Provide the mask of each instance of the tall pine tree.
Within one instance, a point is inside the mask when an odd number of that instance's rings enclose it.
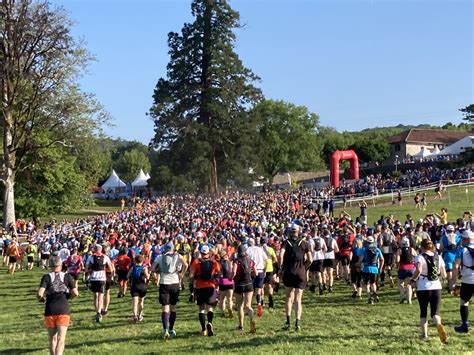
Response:
[[[149,112],[155,123],[155,136],[151,144],[157,149],[172,151],[174,157],[180,160],[178,164],[170,162],[172,173],[176,175],[182,174],[184,169],[202,171],[202,157],[210,164],[208,170],[210,193],[218,193],[218,162],[233,156],[232,152],[238,144],[239,130],[247,123],[243,116],[261,97],[261,91],[253,85],[259,78],[250,70],[244,67],[234,49],[236,38],[233,30],[240,27],[239,14],[224,0],[193,0],[191,7],[194,22],[185,24],[180,34],[173,32],[169,33],[168,38],[170,61],[167,67],[167,77],[159,79],[154,92],[154,103]],[[199,159],[190,160],[190,150],[199,155]],[[207,184],[203,181],[199,181],[200,185]]]

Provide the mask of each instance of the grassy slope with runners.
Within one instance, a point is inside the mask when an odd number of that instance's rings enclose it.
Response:
[[[184,291],[178,306],[177,337],[165,343],[160,340],[161,328],[161,309],[157,301],[157,289],[151,286],[145,305],[145,321],[139,324],[131,324],[131,300],[128,294],[125,299],[118,299],[114,288],[109,314],[101,325],[93,322],[92,295],[80,285],[80,297],[71,302],[73,324],[68,333],[65,353],[72,354],[99,352],[104,353],[154,353],[164,351],[188,352],[193,351],[198,352],[211,351],[217,353],[250,351],[284,353],[305,352],[361,352],[430,353],[434,352],[469,353],[472,349],[472,334],[456,335],[451,327],[459,322],[459,300],[443,293],[441,315],[450,337],[448,344],[442,346],[432,325],[429,330],[430,338],[427,342],[418,341],[418,307],[416,300],[412,306],[398,304],[398,290],[386,287],[380,291],[381,303],[368,307],[366,298],[354,301],[350,296],[352,291],[340,282],[336,282],[334,293],[321,296],[304,291],[304,307],[301,332],[297,334],[292,331],[286,332],[279,330],[285,320],[282,290],[275,298],[275,312],[270,314],[266,308],[262,318],[257,319],[257,335],[248,334],[248,321],[246,321],[246,332],[242,335],[236,331],[237,320],[223,319],[216,314],[214,325],[216,336],[211,338],[198,336],[197,306],[187,303],[188,292]],[[13,276],[6,274],[6,268],[0,267],[0,353],[16,354],[27,353],[46,354],[48,348],[47,335],[42,324],[43,306],[36,301],[35,293],[43,271],[37,269],[32,272],[19,271]],[[466,210],[472,209],[474,202],[468,202],[464,187],[450,190],[451,201],[433,202],[433,192],[429,193],[428,212],[438,212],[442,206],[448,207],[450,220],[457,218]],[[369,206],[369,222],[373,222],[383,214],[394,213],[397,218],[403,219],[408,212],[418,219],[427,212],[414,211],[412,198],[405,198],[403,208],[387,204],[375,207]],[[358,208],[347,208],[356,217]]]

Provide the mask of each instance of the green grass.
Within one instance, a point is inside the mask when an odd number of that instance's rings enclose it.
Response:
[[[145,304],[145,321],[138,324],[132,324],[130,320],[131,311],[130,296],[120,300],[115,297],[117,290],[113,289],[109,314],[101,324],[93,322],[92,295],[80,286],[80,296],[71,302],[73,325],[69,328],[66,344],[66,354],[113,353],[187,353],[191,352],[234,353],[238,352],[267,353],[439,353],[467,354],[473,352],[472,335],[456,335],[451,327],[459,321],[459,300],[443,293],[441,315],[450,337],[448,344],[442,345],[433,326],[429,328],[430,339],[426,342],[418,340],[418,305],[399,305],[397,289],[384,288],[380,293],[381,302],[373,306],[366,305],[366,299],[352,300],[350,289],[342,283],[336,283],[334,293],[321,296],[305,291],[303,300],[304,306],[301,333],[280,331],[285,320],[282,291],[276,295],[276,308],[273,314],[265,309],[263,317],[257,320],[257,335],[241,334],[236,331],[237,319],[222,318],[216,314],[214,325],[216,336],[210,338],[197,335],[200,328],[197,318],[197,306],[187,303],[188,291],[182,292],[178,306],[176,329],[178,337],[165,343],[159,337],[161,330],[161,308],[157,300],[157,289],[151,286]],[[41,269],[31,272],[21,271],[12,276],[6,274],[5,268],[0,268],[0,323],[2,327],[0,334],[0,354],[46,354],[48,349],[47,334],[42,325],[43,306],[36,301],[35,292],[42,274]]]
[[[416,210],[413,199],[415,194],[408,196],[403,196],[403,205],[392,204],[391,197],[375,200],[375,208],[371,198],[366,199],[368,206],[368,223],[372,224],[379,219],[381,215],[385,216],[392,214],[403,223],[407,214],[411,214],[415,221],[426,216],[429,213],[440,213],[440,209],[444,207],[448,209],[448,218],[450,222],[455,222],[457,218],[462,217],[465,211],[469,211],[474,212],[474,186],[470,186],[466,195],[466,187],[456,187],[448,188],[447,191],[443,191],[443,201],[434,200],[436,193],[432,190],[427,192],[428,199],[427,204],[427,211]],[[352,203],[352,208],[349,201],[345,210],[355,219],[360,213],[358,206],[358,202]],[[342,205],[336,205],[336,213],[342,212]],[[396,199],[396,194],[393,195]]]

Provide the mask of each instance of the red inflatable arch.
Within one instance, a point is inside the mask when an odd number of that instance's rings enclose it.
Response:
[[[346,151],[335,151],[331,157],[330,166],[330,182],[333,187],[339,187],[339,164],[341,160],[350,160],[350,175],[351,179],[359,180],[359,163],[358,158],[356,154],[353,150],[348,150]]]

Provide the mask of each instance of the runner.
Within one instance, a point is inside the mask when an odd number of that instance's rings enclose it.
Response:
[[[285,287],[285,302],[286,322],[284,328],[286,330],[290,330],[291,324],[291,311],[294,303],[295,305],[295,331],[300,331],[300,325],[302,310],[302,304],[301,302],[303,291],[306,286],[306,267],[311,265],[312,261],[312,257],[310,249],[307,243],[304,239],[299,237],[299,233],[300,227],[296,224],[292,224],[289,231],[289,238],[282,244],[279,256],[279,261],[283,279],[283,283]]]
[[[51,252],[51,245],[49,242],[48,238],[45,236],[43,239],[42,243],[41,241],[41,268],[44,269],[46,268]]]
[[[31,270],[30,271],[33,269],[35,256],[37,253],[37,248],[35,244],[33,244],[33,240],[29,240],[28,244],[25,251],[27,258],[27,270]]]
[[[132,318],[135,323],[143,321],[144,298],[145,299],[147,292],[147,283],[149,279],[150,275],[147,268],[144,264],[145,257],[140,254],[134,257],[135,264],[133,266],[129,271],[127,277],[130,281],[130,290],[132,298]]]
[[[314,226],[311,231],[312,236],[313,237],[309,239],[308,244],[312,253],[312,262],[309,271],[311,284],[309,290],[314,293],[317,285],[319,289],[319,294],[322,295],[323,293],[323,280],[322,276],[323,268],[324,257],[327,249],[324,239],[318,235],[318,229]]]
[[[277,262],[277,256],[275,251],[273,247],[268,244],[268,238],[265,237],[261,239],[262,246],[267,256],[265,272],[265,277],[264,284],[268,297],[268,305],[271,311],[274,307],[273,293],[274,275],[275,272],[274,265]]]
[[[469,329],[468,314],[469,316],[469,302],[471,299],[474,292],[474,232],[467,230],[462,233],[462,243],[463,247],[459,249],[457,256],[456,254],[455,266],[453,270],[454,282],[456,282],[458,275],[458,269],[460,269],[462,280],[460,294],[460,305],[461,325],[454,327],[455,331],[459,333],[468,333]]]
[[[366,240],[365,245],[361,253],[362,260],[363,264],[363,278],[366,285],[367,294],[368,298],[368,304],[374,304],[374,302],[379,302],[379,298],[377,294],[377,290],[376,277],[380,270],[382,269],[384,261],[383,256],[381,251],[378,247],[373,236],[368,236]]]
[[[209,246],[205,245],[202,245],[199,250],[201,257],[195,259],[192,264],[190,270],[190,278],[194,279],[194,285],[193,285],[196,302],[199,308],[199,319],[201,326],[201,334],[204,336],[214,336],[214,331],[212,322],[214,317],[213,309],[217,300],[216,287],[215,280],[219,273],[219,265],[216,261],[211,259],[209,255]],[[206,322],[206,312],[207,314],[207,325]]]
[[[60,355],[64,353],[66,335],[70,322],[70,313],[68,300],[78,296],[78,291],[75,285],[74,281],[70,275],[61,272],[62,262],[59,257],[53,257],[49,262],[52,272],[43,276],[38,291],[38,299],[41,303],[45,303],[44,323],[49,335],[49,344],[50,354],[55,355]]]
[[[263,292],[264,282],[266,274],[265,273],[268,256],[261,246],[255,246],[255,240],[252,238],[248,238],[248,247],[247,254],[254,263],[257,274],[253,280],[254,292],[256,297],[257,307],[257,316],[261,317],[263,313]]]
[[[220,259],[219,263],[220,267],[220,273],[218,281],[219,289],[219,307],[221,311],[221,315],[225,318],[226,303],[228,307],[227,312],[229,318],[233,318],[233,300],[234,282],[232,278],[232,263],[229,259],[229,256],[226,250],[222,249],[220,253]]]
[[[334,277],[333,273],[336,266],[335,253],[339,253],[339,249],[336,240],[331,236],[331,232],[327,229],[323,229],[323,238],[327,248],[324,257],[323,265],[325,276],[324,274],[323,286],[323,290],[327,289],[329,293],[333,293],[333,287]]]
[[[17,259],[18,259],[20,254],[19,252],[19,248],[18,243],[15,236],[13,236],[8,247],[7,252],[8,258],[9,256],[8,263],[8,273],[13,275],[16,269]]]
[[[361,285],[363,274],[362,270],[363,250],[363,240],[360,238],[354,238],[352,246],[352,250],[350,258],[350,265],[351,281],[353,289],[352,298],[357,298],[361,299],[362,295],[362,283]]]
[[[164,254],[158,255],[152,266],[152,272],[154,271],[159,272],[160,276],[159,297],[159,301],[162,306],[162,335],[165,340],[176,336],[176,332],[174,326],[176,319],[176,305],[179,299],[180,285],[188,266],[184,258],[179,252],[175,252],[173,243],[169,242],[164,246]]]
[[[86,265],[86,269],[89,274],[90,272],[90,288],[94,295],[94,308],[96,312],[95,318],[96,322],[102,322],[102,312],[104,308],[104,296],[107,278],[106,273],[106,267],[109,267],[109,270],[113,270],[113,266],[108,256],[102,254],[102,247],[99,243],[95,247],[95,253],[91,257],[87,259]]]
[[[112,261],[112,259],[109,253],[110,253],[110,247],[107,243],[103,247],[103,251],[104,255],[108,256],[110,261],[110,264],[106,264],[106,280],[104,298],[104,304],[101,313],[104,316],[108,314],[108,309],[110,302],[110,290],[112,286],[114,283],[115,271],[115,267]]]
[[[448,281],[448,285],[447,288],[449,293],[453,288],[454,284],[453,271],[456,254],[460,248],[461,242],[461,235],[455,232],[455,229],[453,225],[449,224],[446,228],[445,232],[441,238],[440,251],[441,251],[443,260],[445,264]]]
[[[395,256],[398,267],[398,282],[400,297],[400,303],[407,301],[408,304],[412,304],[413,289],[412,288],[411,280],[413,276],[416,269],[415,262],[415,258],[417,254],[414,248],[410,247],[410,241],[404,237],[400,243],[401,248],[396,251]]]
[[[67,273],[72,276],[75,282],[75,288],[78,288],[78,281],[80,274],[81,271],[84,270],[84,264],[81,256],[78,255],[78,248],[74,247],[72,251],[72,253],[67,259],[65,262],[65,265],[67,269]]]
[[[232,275],[235,283],[235,290],[237,305],[239,324],[237,329],[243,332],[244,328],[244,314],[246,313],[250,320],[250,333],[256,333],[256,323],[253,317],[254,313],[252,307],[252,300],[254,291],[252,278],[256,276],[255,264],[247,254],[247,247],[245,244],[241,244],[238,248],[237,257],[233,265]]]
[[[384,222],[382,225],[382,229],[379,235],[378,240],[378,245],[382,251],[384,262],[383,268],[381,271],[380,280],[381,278],[381,287],[385,286],[385,270],[390,280],[390,286],[394,288],[394,280],[391,273],[394,259],[394,249],[395,237],[393,233],[388,224]]]
[[[347,285],[350,285],[350,278],[349,280],[350,273],[349,269],[350,257],[352,251],[352,247],[353,241],[355,237],[353,230],[348,226],[344,226],[340,231],[337,241],[339,252],[338,256],[338,260],[342,269],[342,275]]]
[[[127,286],[128,280],[127,276],[131,266],[131,260],[127,253],[127,248],[123,247],[119,251],[119,255],[116,262],[117,279],[119,284],[119,291],[117,297],[120,298],[125,297]]]
[[[421,330],[420,339],[428,339],[428,333],[427,310],[429,304],[431,309],[431,316],[433,321],[436,325],[441,342],[445,343],[447,339],[447,334],[442,324],[439,314],[441,302],[441,282],[438,276],[446,277],[446,272],[444,262],[435,251],[435,247],[431,240],[426,239],[421,242],[421,254],[415,258],[416,270],[411,281],[416,281],[417,287],[417,296],[420,308],[420,324]]]

